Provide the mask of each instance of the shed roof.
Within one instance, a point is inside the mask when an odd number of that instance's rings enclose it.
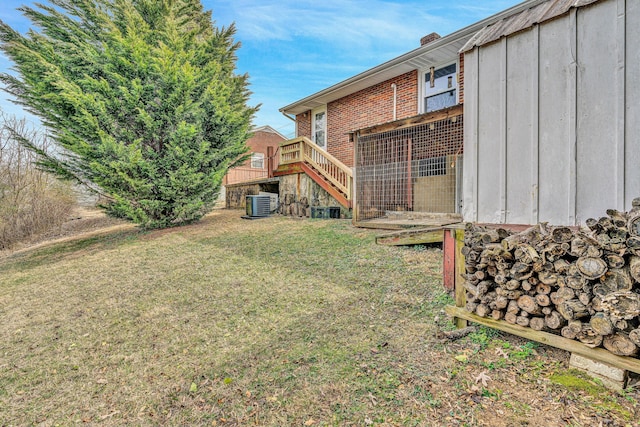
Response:
[[[460,50],[470,38],[480,30],[500,19],[519,13],[541,3],[546,0],[527,0],[521,3],[492,16],[425,45],[343,81],[281,108],[279,111],[286,114],[298,114],[323,105],[366,88],[385,81],[416,69],[420,69],[432,66],[445,65],[445,63],[456,59]]]
[[[602,0],[548,0],[544,2],[514,13],[486,26],[471,38],[467,42],[459,52],[463,52],[471,50],[475,47],[485,45],[498,40],[501,38],[529,28],[537,24],[553,19],[566,13],[572,8],[579,8]]]

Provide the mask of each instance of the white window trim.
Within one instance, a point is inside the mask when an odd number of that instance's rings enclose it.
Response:
[[[426,74],[430,73],[430,68],[431,67],[419,70],[418,75],[418,101],[417,99],[419,115],[426,113],[424,104],[425,82]],[[455,63],[456,65],[456,79],[459,80],[460,67],[458,59],[457,61],[452,61],[438,64],[433,66],[435,70],[446,67]],[[460,88],[459,85],[459,81],[456,81],[456,105],[460,104],[459,92]]]
[[[261,153],[255,152],[251,154],[250,167],[253,169],[264,169],[265,167],[265,157],[264,153]],[[254,161],[258,161],[262,162],[260,167],[254,166]]]
[[[329,150],[328,149],[328,143],[327,124],[328,120],[327,107],[328,106],[324,105],[319,107],[314,108],[311,112],[311,138],[314,143],[316,143],[315,138],[315,115],[318,113],[323,112],[325,113],[324,126],[325,141],[324,147],[320,147],[325,151]]]

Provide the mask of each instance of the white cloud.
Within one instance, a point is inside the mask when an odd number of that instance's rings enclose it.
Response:
[[[431,32],[427,29],[443,24],[442,19],[407,3],[396,3],[387,1],[329,0],[321,2],[297,1],[276,1],[238,0],[229,5],[228,13],[237,24],[239,39],[264,41],[275,40],[290,41],[296,39],[311,39],[321,42],[338,43],[336,47],[349,46],[353,48],[371,45],[375,42],[394,43],[402,44],[408,42],[417,43],[416,34]],[[214,6],[214,18],[217,18],[215,3],[211,4],[205,1],[205,6]],[[223,13],[228,11],[223,7],[219,7]]]

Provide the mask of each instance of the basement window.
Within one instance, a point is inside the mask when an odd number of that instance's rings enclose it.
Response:
[[[251,158],[251,168],[260,169],[264,169],[264,153],[252,153]]]
[[[424,99],[423,104],[424,112],[428,112],[435,111],[453,106],[458,103],[457,90],[457,67],[455,63],[438,69],[433,67],[424,73],[423,89],[423,95]]]

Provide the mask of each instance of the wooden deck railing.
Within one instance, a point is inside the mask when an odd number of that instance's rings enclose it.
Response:
[[[352,200],[352,189],[353,177],[351,169],[334,157],[322,149],[306,137],[300,137],[280,143],[280,164],[282,165],[300,162],[307,163],[344,195],[347,200]]]

